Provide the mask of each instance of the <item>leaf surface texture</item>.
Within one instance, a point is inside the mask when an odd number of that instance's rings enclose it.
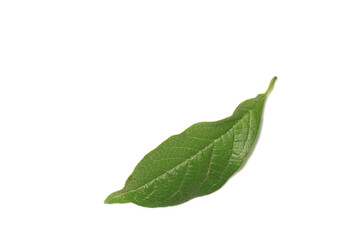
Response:
[[[104,203],[123,203],[132,202],[138,205],[148,207],[162,207],[175,205],[183,203],[193,198],[209,194],[221,188],[232,175],[240,169],[253,146],[259,131],[264,104],[268,94],[273,87],[276,77],[274,77],[265,93],[241,103],[230,117],[214,122],[203,122],[192,125],[180,134],[172,136],[166,140],[142,159],[135,168],[133,172],[126,181],[124,188],[109,195]]]

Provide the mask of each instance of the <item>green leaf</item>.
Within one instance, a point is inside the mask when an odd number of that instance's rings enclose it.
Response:
[[[222,187],[233,174],[240,169],[253,146],[259,131],[264,104],[268,94],[271,90],[277,78],[273,77],[268,89],[264,94],[260,94],[255,98],[244,101],[237,107],[232,116],[215,122],[202,122],[193,125],[180,134],[172,136],[166,140],[142,159],[127,180],[123,189],[113,193],[108,196],[104,203],[125,203],[132,202],[138,205],[148,207],[162,207],[180,204],[194,198],[212,193]]]

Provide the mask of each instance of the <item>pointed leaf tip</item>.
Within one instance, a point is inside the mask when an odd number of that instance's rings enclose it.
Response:
[[[267,95],[270,93],[273,88],[275,83],[277,79],[276,75],[275,78],[274,76],[270,83],[268,88],[265,93]]]

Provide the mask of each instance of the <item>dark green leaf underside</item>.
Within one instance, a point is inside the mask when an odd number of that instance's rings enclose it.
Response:
[[[244,101],[237,107],[232,116],[215,122],[202,122],[193,125],[180,134],[172,136],[166,140],[142,159],[127,180],[123,189],[108,196],[104,203],[125,203],[130,202],[147,207],[160,207],[176,205],[187,201],[193,198],[209,194],[217,190],[241,167],[252,148],[258,134],[264,105],[267,95],[272,88],[276,79],[274,78],[265,94],[260,94],[255,98]]]

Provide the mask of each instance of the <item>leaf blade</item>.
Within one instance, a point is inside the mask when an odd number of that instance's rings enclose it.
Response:
[[[148,207],[160,207],[176,205],[187,201],[195,197],[206,195],[218,190],[241,166],[252,148],[258,133],[265,101],[277,78],[273,78],[268,89],[264,94],[260,94],[255,98],[244,101],[236,108],[232,116],[215,122],[203,122],[192,125],[183,132],[170,137],[143,158],[136,167],[126,182],[122,190],[110,194],[104,203],[121,203],[132,202],[138,205]]]

